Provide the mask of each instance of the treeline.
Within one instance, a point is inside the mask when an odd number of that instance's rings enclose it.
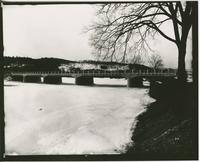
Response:
[[[56,65],[63,63],[63,64],[66,63],[72,63],[76,61],[64,60],[66,59],[52,58],[53,57],[49,58],[45,58],[47,57],[36,59],[35,59],[28,57],[14,57],[4,56],[4,65],[7,66],[11,64],[38,64],[36,63],[41,64],[58,64]]]
[[[84,61],[80,61],[80,63],[85,63],[99,65],[99,64],[104,65],[122,65],[120,66],[124,65],[128,65],[125,63],[114,62],[108,61],[102,61],[88,60],[82,60]]]
[[[58,70],[58,67],[62,64],[74,63],[74,61],[67,60],[63,59],[55,58],[43,58],[35,59],[27,57],[13,57],[5,56],[4,59],[4,68],[5,70],[16,71],[54,71]]]
[[[101,65],[102,69],[103,70],[107,69],[108,71],[111,66],[127,66],[131,71],[131,69],[138,70],[143,70],[152,69],[148,67],[143,65],[135,64],[129,64],[114,62],[108,62],[91,60],[75,61],[68,60],[56,58],[43,58],[35,59],[28,57],[13,57],[5,56],[4,59],[4,69],[6,72],[13,71],[45,71],[59,71],[59,66],[63,64],[67,64],[74,63],[72,64],[81,63],[86,64]]]
[[[129,69],[142,70],[149,70],[153,69],[149,67],[144,65],[138,64],[131,64],[116,62],[106,61],[102,61],[88,60],[84,60],[80,62],[85,63],[87,63],[97,65],[103,65],[107,66],[105,65],[116,66],[128,66]]]

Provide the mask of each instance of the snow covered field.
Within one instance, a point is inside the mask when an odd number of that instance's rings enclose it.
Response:
[[[131,129],[136,121],[134,119],[140,112],[144,111],[144,106],[153,101],[147,94],[148,90],[135,88],[98,86],[90,87],[90,86],[62,85],[36,84],[31,83],[9,82],[5,82],[4,92],[5,90],[5,120],[6,124],[5,129],[6,154],[18,154],[22,155],[45,154],[113,154],[125,152],[125,146],[131,144]],[[126,80],[120,79],[95,79],[95,83],[100,84],[109,84],[126,85]],[[62,80],[65,82],[71,83],[75,81],[71,78]]]

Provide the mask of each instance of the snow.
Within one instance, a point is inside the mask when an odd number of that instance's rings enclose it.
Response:
[[[19,154],[19,155],[60,154],[118,154],[124,152],[127,145],[132,144],[131,138],[133,127],[136,121],[135,118],[138,114],[145,110],[145,105],[146,105],[154,100],[147,95],[148,90],[146,89],[119,87],[102,87],[78,86],[69,84],[57,85],[40,84],[13,82],[5,82],[4,92],[5,90],[5,120],[6,124],[5,129],[5,133],[6,155]],[[95,79],[95,83],[104,84],[112,84],[125,85],[126,81],[122,79]],[[69,83],[74,81],[70,78],[63,81]]]

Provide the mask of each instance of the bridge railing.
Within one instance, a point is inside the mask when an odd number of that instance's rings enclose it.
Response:
[[[68,72],[56,71],[38,72],[12,72],[11,75],[45,75],[58,75],[65,76],[63,75],[70,76],[76,75],[89,76],[117,76],[126,75],[143,76],[141,75],[150,76],[167,76],[176,75],[177,71],[175,70],[168,69],[165,69],[161,70],[146,70],[144,71],[140,70],[136,71],[132,70],[116,71],[80,71]]]

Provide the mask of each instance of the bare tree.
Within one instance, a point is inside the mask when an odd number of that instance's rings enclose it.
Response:
[[[152,54],[149,59],[148,62],[150,67],[152,67],[154,69],[159,69],[163,67],[163,61],[160,55],[154,54]]]
[[[130,50],[134,50],[139,53],[144,53],[151,49],[148,44],[148,40],[152,39],[157,34],[159,34],[176,45],[178,49],[178,78],[183,81],[187,80],[186,79],[185,63],[186,49],[186,44],[189,32],[193,23],[194,23],[193,18],[198,15],[194,11],[197,5],[197,2],[187,1],[185,3],[179,2],[162,2],[128,3],[108,3],[100,5],[97,13],[99,20],[92,25],[89,29],[93,31],[91,38],[91,45],[94,47],[95,55],[103,60],[113,60],[118,61],[125,62],[127,56]],[[170,36],[160,27],[167,22],[171,27],[172,31],[174,31],[174,36]]]
[[[142,56],[142,55],[133,54],[131,58],[130,59],[129,63],[134,64],[140,64],[144,63]]]

